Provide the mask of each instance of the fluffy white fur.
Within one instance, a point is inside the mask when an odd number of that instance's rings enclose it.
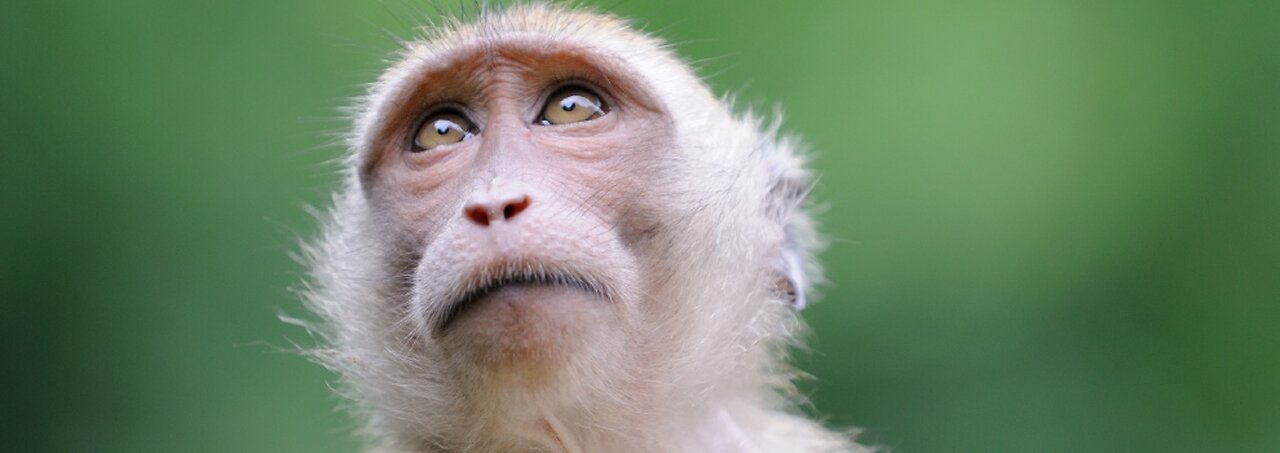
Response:
[[[313,354],[341,375],[341,388],[359,417],[367,422],[366,434],[377,451],[759,452],[869,452],[851,441],[849,432],[834,432],[798,414],[787,353],[804,327],[796,309],[820,274],[813,256],[818,243],[805,203],[811,179],[795,141],[780,136],[752,115],[738,116],[660,41],[638,32],[617,18],[558,6],[524,5],[480,13],[471,22],[452,21],[426,29],[423,38],[408,43],[395,62],[360,101],[344,178],[319,238],[305,249],[312,266],[305,302],[323,321],[316,328],[325,344]],[[586,46],[623,63],[646,81],[677,124],[675,147],[653,179],[651,195],[672,208],[665,214],[662,243],[671,245],[639,259],[666,264],[645,270],[658,285],[637,296],[640,303],[660,304],[654,325],[645,327],[646,340],[625,345],[625,354],[607,351],[582,356],[557,375],[555,384],[539,392],[461,389],[445,375],[445,361],[431,338],[415,334],[403,278],[400,255],[382,236],[363,187],[362,173],[376,129],[391,106],[409,89],[410,74],[456,46],[532,36]],[[548,443],[537,432],[549,430],[560,437]]]

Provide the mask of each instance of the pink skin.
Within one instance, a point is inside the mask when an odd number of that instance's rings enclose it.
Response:
[[[629,325],[636,325],[643,301],[644,276],[655,272],[644,253],[657,230],[658,209],[646,194],[658,179],[674,133],[665,115],[632,79],[587,50],[561,49],[549,51],[534,43],[517,43],[456,51],[441,64],[426,69],[401,106],[391,112],[364,170],[365,193],[403,256],[413,257],[409,304],[422,338],[434,338],[451,360],[487,364],[490,371],[519,363],[526,374],[530,368],[554,371],[587,345],[625,345]],[[504,287],[467,306],[445,330],[431,323],[442,318],[460,289],[511,263],[522,268],[546,268],[587,277],[609,291],[607,298],[568,286],[542,285]],[[586,87],[600,95],[609,109],[604,116],[577,123],[558,125],[537,124],[549,95],[568,84]],[[472,138],[416,153],[410,145],[421,118],[442,104],[460,112],[479,128]]]

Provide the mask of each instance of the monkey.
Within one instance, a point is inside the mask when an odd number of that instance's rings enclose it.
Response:
[[[518,3],[423,27],[420,38],[406,41],[391,63],[356,104],[340,181],[317,238],[303,246],[310,270],[303,302],[317,316],[315,358],[336,372],[373,452],[869,452],[852,430],[832,430],[802,414],[793,381],[801,374],[786,363],[805,328],[800,314],[821,271],[814,256],[821,244],[807,201],[813,179],[801,141],[778,131],[779,120],[735,111],[730,99],[719,97],[664,42],[616,16],[555,3]]]

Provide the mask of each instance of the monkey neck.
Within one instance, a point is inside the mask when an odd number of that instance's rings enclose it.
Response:
[[[489,400],[471,402],[463,406],[415,407],[384,407],[373,414],[374,428],[388,443],[376,452],[545,452],[568,453],[605,452],[871,452],[850,442],[847,435],[828,431],[818,424],[785,410],[784,399],[768,386],[752,391],[741,389],[713,389],[710,394],[698,394],[694,388],[662,385],[643,394],[615,394],[613,398],[579,400],[548,397],[531,392],[492,391]],[[695,393],[668,391],[682,387]]]
[[[756,401],[749,401],[734,395],[705,399],[699,404],[689,404],[699,396],[670,394],[641,397],[634,395],[619,395],[617,399],[591,406],[549,404],[544,400],[517,398],[498,405],[485,404],[490,410],[468,413],[450,432],[400,433],[411,440],[401,443],[409,448],[395,448],[390,451],[496,451],[520,451],[578,453],[593,452],[655,452],[852,451],[848,445],[811,421]]]

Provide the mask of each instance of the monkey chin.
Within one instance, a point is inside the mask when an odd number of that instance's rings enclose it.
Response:
[[[550,284],[523,283],[503,286],[471,302],[442,332],[438,340],[450,358],[463,368],[481,374],[473,377],[495,384],[513,380],[522,387],[539,386],[552,380],[572,364],[597,354],[610,343],[618,343],[617,327],[620,321],[610,301],[596,294],[569,286]]]

